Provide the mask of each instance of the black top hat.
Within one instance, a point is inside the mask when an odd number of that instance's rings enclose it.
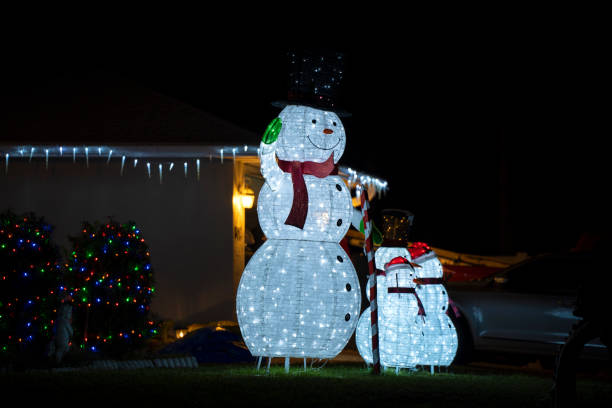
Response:
[[[283,108],[288,105],[303,105],[334,112],[341,117],[347,117],[351,114],[337,107],[337,102],[340,85],[344,71],[344,56],[341,52],[325,51],[312,51],[305,50],[301,51],[288,51],[289,73],[288,100],[271,102],[273,106]]]
[[[385,209],[382,211],[383,225],[383,246],[403,246],[408,244],[411,229],[414,219],[414,215],[410,211],[399,209]]]

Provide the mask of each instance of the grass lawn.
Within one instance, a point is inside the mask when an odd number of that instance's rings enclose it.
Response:
[[[549,393],[552,383],[549,376],[509,373],[494,373],[490,372],[470,373],[469,369],[453,373],[401,372],[398,376],[392,370],[379,377],[374,376],[363,366],[347,364],[330,365],[320,369],[311,369],[306,372],[294,365],[288,375],[281,366],[272,366],[269,374],[263,369],[258,372],[250,365],[204,365],[196,369],[150,369],[101,371],[88,370],[56,373],[42,372],[0,374],[3,401],[10,401],[13,394],[19,406],[56,401],[75,406],[132,406],[141,405],[182,407],[189,406],[257,406],[314,407],[367,406],[374,404],[381,406],[430,407],[548,407],[551,403]],[[586,406],[602,406],[602,402],[612,402],[612,383],[595,379],[580,379],[578,383],[579,396]]]

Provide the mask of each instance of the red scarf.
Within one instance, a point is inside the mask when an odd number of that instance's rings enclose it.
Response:
[[[334,163],[333,152],[325,162],[320,163],[308,161],[304,162],[296,161],[285,161],[278,158],[278,164],[281,170],[291,174],[293,187],[293,201],[291,210],[285,222],[286,225],[291,225],[303,229],[306,220],[308,208],[308,194],[304,178],[304,174],[313,175],[318,178],[324,178],[331,174],[337,174],[338,169]]]

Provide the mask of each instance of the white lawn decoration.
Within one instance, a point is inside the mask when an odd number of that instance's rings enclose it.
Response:
[[[423,319],[417,320],[424,334],[422,345],[422,350],[419,354],[418,365],[441,366],[449,366],[454,359],[458,346],[458,342],[456,330],[448,314],[449,310],[449,298],[445,288],[442,283],[443,273],[442,265],[434,251],[424,245],[426,252],[412,260],[421,266],[421,268],[415,268],[416,276],[416,292],[423,305],[425,313]],[[451,308],[450,313],[455,313]]]
[[[259,194],[257,208],[260,225],[267,239],[255,253],[244,270],[237,292],[237,316],[244,340],[252,355],[262,357],[286,357],[286,368],[289,357],[308,358],[333,358],[345,347],[357,324],[361,302],[359,282],[350,258],[339,244],[350,226],[354,213],[349,189],[338,175],[333,175],[335,166],[343,153],[346,140],[344,127],[336,113],[300,105],[288,105],[271,124],[260,146],[261,171],[266,181]]]
[[[416,295],[414,279],[416,267],[410,263],[410,255],[405,249],[380,247],[376,254],[377,269],[385,272],[377,277],[378,292],[377,300],[380,313],[378,319],[380,350],[380,359],[382,367],[411,368],[417,366],[423,335],[417,320],[421,319],[419,301]],[[363,312],[358,324],[356,335],[356,341],[359,353],[368,364],[372,364],[370,317],[370,312],[369,308]],[[379,269],[379,261],[392,255],[400,253],[404,254],[392,258],[383,267]],[[380,250],[384,250],[382,254],[378,254]]]
[[[443,271],[441,263],[433,251],[425,245],[420,244],[420,250],[413,251],[419,255],[412,260],[410,253],[404,248],[392,248],[380,247],[376,254],[377,269],[381,269],[381,263],[391,257],[398,256],[385,264],[384,273],[378,276],[377,282],[379,286],[377,299],[379,308],[380,354],[381,363],[384,367],[409,368],[417,366],[431,366],[432,370],[434,366],[447,366],[451,364],[455,356],[458,344],[456,330],[447,312],[449,307],[449,298],[442,283]],[[369,309],[365,309],[360,318],[356,333],[356,341],[360,355],[368,364],[372,363],[370,332],[370,320]]]

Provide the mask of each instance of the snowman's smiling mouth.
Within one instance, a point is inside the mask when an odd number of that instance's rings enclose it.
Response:
[[[322,147],[316,144],[311,140],[309,135],[307,135],[307,138],[311,144],[319,149],[324,150],[331,150],[335,148],[340,142],[341,141],[341,137],[339,137],[337,142],[332,147],[328,148]]]

